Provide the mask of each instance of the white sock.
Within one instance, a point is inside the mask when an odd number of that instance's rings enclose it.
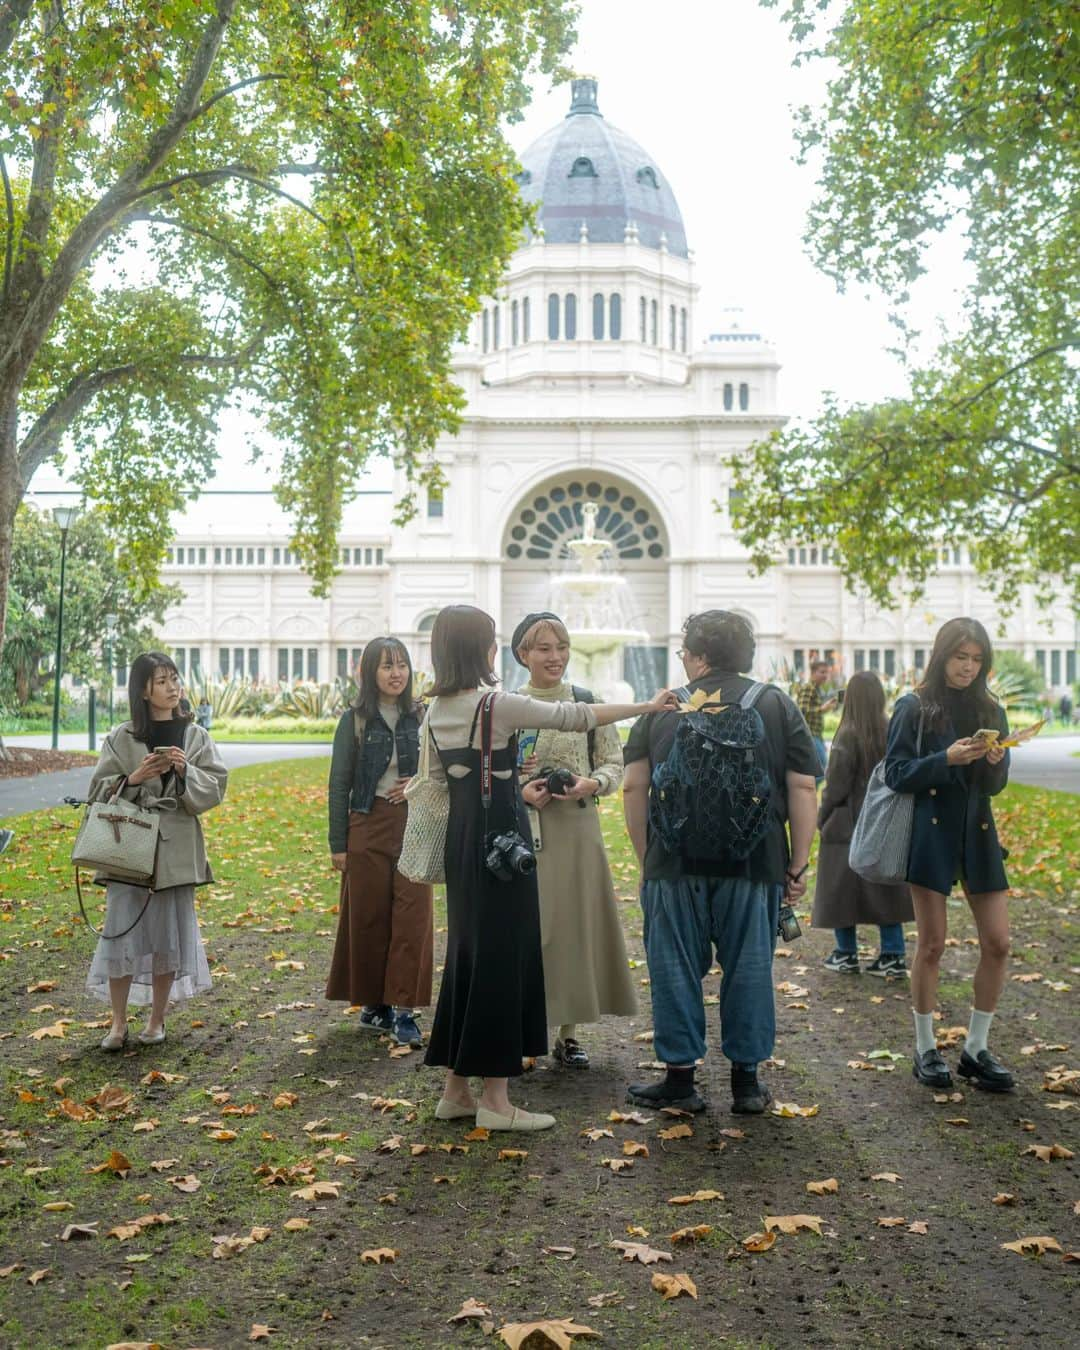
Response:
[[[983,1051],[988,1049],[987,1040],[990,1026],[994,1016],[994,1012],[983,1012],[973,1009],[971,1015],[965,1046],[966,1053],[974,1059]]]
[[[576,1039],[576,1024],[564,1024],[559,1027],[558,1034],[558,1038],[565,1042],[568,1039]]]
[[[916,1038],[916,1051],[920,1056],[928,1051],[936,1048],[936,1039],[932,1013],[920,1013],[913,1010]]]

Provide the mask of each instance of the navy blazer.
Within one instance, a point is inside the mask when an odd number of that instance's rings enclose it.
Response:
[[[906,881],[948,896],[957,880],[963,879],[971,895],[1003,890],[1009,886],[1002,861],[1006,855],[999,842],[989,800],[1008,784],[1009,751],[996,766],[981,760],[962,767],[947,764],[947,749],[958,737],[950,721],[940,733],[924,727],[921,752],[916,751],[921,708],[917,694],[909,694],[897,701],[889,726],[884,779],[893,791],[914,794],[914,821]],[[1009,726],[1003,709],[999,709],[999,727],[1004,738]]]

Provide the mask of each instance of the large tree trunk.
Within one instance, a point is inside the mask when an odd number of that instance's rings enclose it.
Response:
[[[3,652],[7,607],[7,599],[12,557],[15,515],[23,494],[23,485],[19,479],[16,438],[16,401],[13,395],[7,407],[0,405],[0,658]],[[9,757],[0,734],[0,759]]]

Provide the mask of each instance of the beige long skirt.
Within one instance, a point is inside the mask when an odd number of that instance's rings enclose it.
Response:
[[[550,803],[539,814],[543,845],[537,855],[544,976],[548,1026],[595,1022],[604,1014],[627,1016],[636,1012],[637,1006],[614,889],[602,837],[597,803],[589,799],[583,808],[575,801]]]

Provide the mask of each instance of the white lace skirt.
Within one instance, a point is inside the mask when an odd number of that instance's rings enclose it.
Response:
[[[137,1005],[151,1004],[153,975],[175,972],[170,1001],[179,1002],[211,988],[210,973],[194,907],[194,885],[184,885],[156,892],[139,923],[123,937],[99,939],[86,982],[87,991],[102,1002],[109,1002],[109,978],[133,977],[128,1002]],[[146,898],[146,888],[117,881],[107,882],[107,904],[103,932],[121,932],[135,920]]]

